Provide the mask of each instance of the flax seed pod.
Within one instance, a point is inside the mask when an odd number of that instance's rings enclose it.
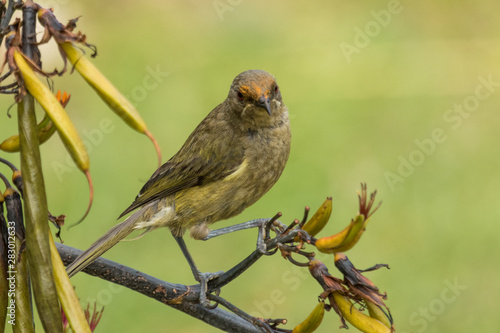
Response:
[[[16,64],[23,77],[26,88],[40,104],[54,124],[66,148],[77,166],[85,175],[89,185],[90,195],[88,207],[84,215],[76,224],[80,223],[87,215],[92,205],[93,197],[93,186],[89,171],[90,164],[88,154],[84,145],[72,122],[63,108],[60,103],[47,87],[36,76],[22,54],[18,50],[14,50],[14,57]],[[20,102],[17,107],[23,107]]]
[[[158,156],[159,164],[161,166],[161,155],[158,143],[154,137],[149,131],[144,121],[138,112],[129,100],[118,91],[114,86],[94,65],[83,53],[70,42],[63,42],[60,46],[73,66],[109,107],[133,129],[145,135],[151,140],[155,147]]]

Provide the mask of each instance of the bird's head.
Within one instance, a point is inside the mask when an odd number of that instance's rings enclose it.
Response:
[[[248,70],[238,75],[234,80],[230,89],[227,101],[230,105],[231,109],[244,121],[254,127],[266,127],[271,126],[281,119],[283,113],[286,109],[283,104],[280,90],[274,77],[268,72],[261,70]]]

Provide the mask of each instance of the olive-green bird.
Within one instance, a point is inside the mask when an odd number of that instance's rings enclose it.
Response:
[[[196,239],[204,239],[210,231],[209,227],[212,223],[232,217],[240,213],[259,199],[276,183],[283,171],[289,156],[291,137],[287,107],[283,103],[281,93],[274,77],[263,70],[248,70],[238,75],[233,81],[227,98],[206,116],[191,134],[181,149],[167,162],[160,167],[145,184],[132,204],[119,217],[138,209],[124,221],[113,227],[70,264],[67,269],[69,276],[74,275],[135,230],[149,231],[161,227],[168,227],[183,250],[198,281],[203,278],[198,275],[181,237],[188,228],[192,237]]]

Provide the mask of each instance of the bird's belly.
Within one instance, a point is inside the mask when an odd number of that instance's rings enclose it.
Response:
[[[261,164],[263,166],[247,166],[244,170],[240,169],[229,175],[224,179],[205,186],[196,187],[180,192],[176,195],[176,203],[182,202],[182,205],[176,205],[176,215],[185,228],[188,228],[195,224],[203,222],[209,224],[232,217],[238,214],[261,198],[277,181],[282,171],[273,162]]]

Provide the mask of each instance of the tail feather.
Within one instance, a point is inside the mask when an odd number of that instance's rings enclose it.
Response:
[[[85,251],[72,262],[66,269],[67,273],[71,277],[88,266],[90,264],[108,250],[126,237],[132,232],[140,215],[136,212],[127,219],[113,227],[104,235],[95,242]]]

